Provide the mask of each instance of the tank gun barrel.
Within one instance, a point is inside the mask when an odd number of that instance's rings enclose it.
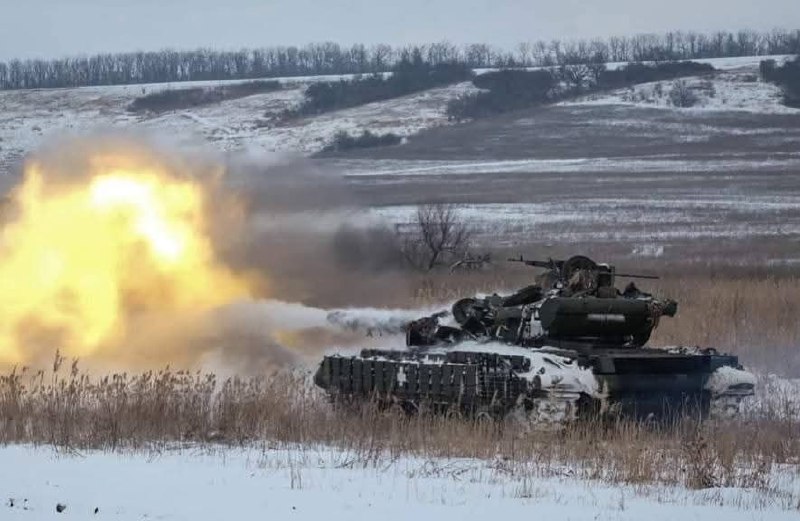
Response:
[[[635,274],[619,273],[615,273],[616,276],[619,277],[633,278],[644,279],[657,280],[661,278],[659,276],[651,275]]]
[[[557,262],[551,259],[546,261],[532,260],[526,259],[522,256],[516,258],[508,258],[507,261],[510,262],[516,262],[525,264],[525,265],[543,268],[556,269],[557,267]]]
[[[507,258],[508,262],[515,262],[522,263],[528,266],[550,269],[555,270],[560,270],[564,265],[564,261],[560,261],[549,259],[546,261],[525,259],[521,254],[519,257],[513,258]],[[624,273],[615,272],[614,274],[618,277],[657,280],[661,278],[659,276],[642,274]],[[610,267],[612,271],[614,267]]]

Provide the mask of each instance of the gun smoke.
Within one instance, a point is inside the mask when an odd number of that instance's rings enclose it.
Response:
[[[382,337],[402,334],[407,322],[426,311],[373,308],[356,304],[392,305],[407,276],[396,267],[399,257],[378,225],[353,220],[358,206],[343,177],[304,159],[238,155],[234,157],[191,156],[164,145],[127,136],[66,140],[44,149],[30,159],[24,176],[9,193],[12,208],[0,223],[0,253],[7,259],[27,260],[50,256],[48,287],[43,288],[35,265],[24,268],[28,281],[11,288],[22,293],[37,289],[25,310],[15,306],[19,295],[3,294],[3,307],[17,321],[0,332],[12,340],[16,349],[3,352],[2,364],[43,366],[56,350],[79,359],[90,368],[146,368],[167,363],[177,367],[202,367],[231,372],[258,372],[274,366],[301,364],[330,349],[367,346]],[[18,239],[37,230],[34,218],[67,203],[80,206],[84,191],[114,212],[108,228],[84,228],[81,220],[59,238],[26,243]],[[81,335],[97,312],[86,284],[94,266],[103,278],[103,293],[114,306],[101,314],[105,325],[92,336]],[[177,189],[184,189],[202,203],[187,209]],[[108,242],[104,231],[119,232],[121,242]],[[33,311],[43,305],[51,309],[48,316],[37,316]],[[16,264],[0,262],[0,269],[12,270]],[[207,288],[199,300],[194,292],[200,286]],[[56,280],[74,273],[79,280]],[[42,190],[30,188],[33,176]],[[196,257],[181,258],[184,248]],[[97,254],[90,258],[80,252],[88,250]]]

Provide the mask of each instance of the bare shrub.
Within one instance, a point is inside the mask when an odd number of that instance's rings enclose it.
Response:
[[[691,488],[698,489],[710,488],[716,486],[718,482],[715,472],[717,466],[714,457],[714,453],[710,449],[709,445],[699,432],[697,432],[683,442],[682,447],[687,464],[686,473],[687,473],[686,482],[687,486]]]
[[[283,114],[283,119],[288,120],[299,117],[310,116],[407,95],[432,88],[468,80],[472,77],[472,70],[466,65],[453,61],[434,64],[426,63],[421,59],[417,61],[400,61],[391,75],[376,74],[331,82],[314,82],[306,88],[303,102],[295,108],[287,111]]]
[[[413,267],[425,271],[430,271],[437,267],[462,257],[468,248],[470,239],[473,233],[471,228],[459,213],[458,206],[438,203],[418,206],[414,220],[408,230],[401,230],[404,256]]]
[[[207,88],[198,87],[159,91],[136,98],[128,107],[129,112],[143,112],[147,111],[159,113],[202,106],[278,90],[283,87],[279,81],[250,81],[236,84]]]
[[[629,87],[623,92],[621,97],[623,101],[628,102],[635,102],[636,100],[636,92],[635,88],[631,86],[632,87]]]
[[[463,257],[450,266],[450,271],[451,273],[457,270],[481,270],[490,267],[492,264],[492,257],[491,253],[477,254],[473,254],[469,251],[465,251]]]
[[[558,79],[566,84],[567,88],[572,92],[579,93],[591,87],[593,79],[593,70],[589,65],[583,64],[576,64],[574,65],[563,65],[557,70]]]
[[[712,98],[716,97],[716,88],[714,82],[709,80],[705,80],[700,82],[698,86],[698,90],[704,93],[707,97]]]
[[[669,95],[670,104],[676,107],[683,108],[689,108],[695,106],[699,100],[697,96],[685,80],[676,80],[672,85]]]
[[[356,149],[369,148],[398,145],[402,142],[402,137],[393,133],[376,134],[364,129],[360,135],[351,135],[346,131],[343,130],[336,133],[330,143],[323,148],[323,152],[341,152]]]

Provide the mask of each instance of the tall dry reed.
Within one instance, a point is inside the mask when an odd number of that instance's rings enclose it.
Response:
[[[280,371],[260,378],[218,380],[214,375],[165,370],[132,375],[122,373],[96,378],[81,372],[76,363],[63,367],[59,358],[51,371],[32,374],[16,371],[0,377],[0,442],[46,444],[75,449],[108,449],[165,447],[175,443],[214,444],[246,444],[264,442],[280,445],[325,446],[340,448],[362,464],[405,455],[428,457],[464,457],[488,460],[508,472],[541,475],[574,475],[622,483],[679,483],[694,487],[725,486],[770,487],[770,469],[783,464],[800,464],[800,421],[795,417],[788,418],[767,407],[733,423],[699,422],[690,419],[659,427],[623,421],[615,423],[579,423],[555,430],[538,430],[511,422],[487,426],[466,420],[424,415],[410,417],[380,411],[368,404],[356,409],[334,408],[310,383],[306,374]]]

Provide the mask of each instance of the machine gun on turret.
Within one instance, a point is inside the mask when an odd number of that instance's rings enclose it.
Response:
[[[579,255],[563,260],[549,259],[545,261],[525,259],[521,254],[518,258],[509,258],[508,261],[522,263],[528,266],[547,269],[547,271],[536,278],[544,289],[572,286],[574,289],[597,290],[601,288],[614,288],[616,277],[657,280],[659,276],[641,274],[623,273],[618,273],[615,266],[607,264],[599,264],[587,257]]]

